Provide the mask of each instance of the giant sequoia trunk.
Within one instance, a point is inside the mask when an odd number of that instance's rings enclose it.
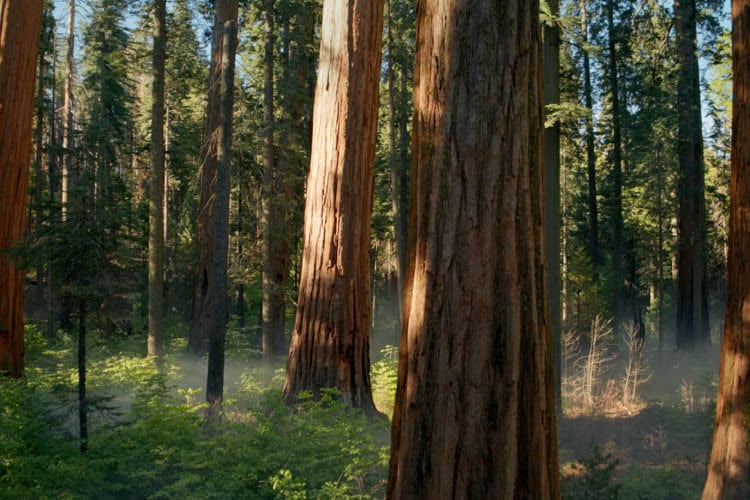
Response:
[[[699,69],[697,55],[696,16],[696,0],[675,0],[674,5],[679,65],[678,88],[678,105],[679,123],[678,134],[679,180],[678,192],[679,200],[679,229],[677,275],[677,322],[676,340],[678,350],[690,350],[710,341],[708,317],[707,270],[705,257],[706,245],[706,225],[704,183],[704,168],[700,95]]]
[[[220,113],[221,69],[224,48],[225,22],[237,19],[238,5],[236,1],[220,0],[216,2],[216,14],[213,27],[212,46],[204,143],[201,150],[200,183],[200,195],[198,219],[197,256],[195,274],[189,345],[191,352],[201,355],[207,353],[210,333],[211,319],[210,288],[214,285],[212,268],[214,245],[215,203],[215,192],[218,161],[217,157],[219,130],[221,126]]]
[[[731,159],[732,163],[729,230],[728,283],[724,333],[721,354],[720,377],[712,451],[707,480],[703,494],[703,499],[750,499],[750,434],[747,427],[750,415],[750,284],[750,0],[734,0],[732,6],[733,32],[733,72],[734,86]]]
[[[369,374],[370,283],[369,262],[370,226],[373,197],[373,175],[377,119],[384,0],[325,0],[323,11],[319,69],[313,115],[313,145],[305,211],[304,244],[297,312],[288,361],[284,397],[287,402],[293,402],[301,391],[311,391],[318,397],[322,388],[333,387],[340,389],[344,401],[371,414],[376,412],[372,398]]]
[[[541,50],[538,1],[420,0],[418,6],[409,256],[387,498],[555,498],[559,496],[552,358],[542,225],[543,212]]]
[[[0,373],[6,373],[16,377],[22,374],[24,366],[23,273],[12,264],[3,252],[20,239],[25,228],[27,192],[31,154],[34,87],[42,9],[42,0],[0,0]]]

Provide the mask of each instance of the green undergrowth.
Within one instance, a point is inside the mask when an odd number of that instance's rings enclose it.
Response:
[[[200,370],[191,365],[201,361],[182,358],[176,348],[167,355],[162,374],[143,355],[140,339],[122,339],[89,345],[90,435],[87,452],[79,453],[74,341],[64,337],[53,343],[47,341],[33,328],[28,328],[27,373],[21,380],[0,378],[0,498],[219,498],[288,499],[383,498],[387,467],[389,422],[368,420],[360,411],[350,409],[338,402],[335,391],[326,391],[321,401],[304,400],[294,409],[281,404],[281,370],[269,371],[251,359],[231,361],[233,374],[228,378],[224,419],[219,425],[209,426],[204,422],[202,386],[188,384],[200,378]],[[392,379],[381,365],[380,380]]]

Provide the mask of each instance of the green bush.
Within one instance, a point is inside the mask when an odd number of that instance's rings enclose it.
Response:
[[[248,367],[228,391],[227,414],[218,427],[207,427],[203,418],[204,402],[199,390],[179,386],[182,374],[190,366],[178,367],[173,353],[165,358],[165,374],[158,373],[151,362],[114,344],[91,351],[90,391],[101,404],[92,409],[88,452],[81,454],[78,447],[74,359],[69,354],[69,341],[48,346],[42,337],[32,340],[32,356],[26,376],[21,381],[0,378],[0,498],[214,498],[293,499],[366,498],[383,497],[388,461],[388,421],[369,421],[362,412],[339,403],[336,390],[325,391],[322,400],[303,399],[294,409],[281,404],[281,378],[259,367]],[[35,363],[44,358],[43,367]]]
[[[572,467],[575,474],[562,478],[562,498],[573,500],[597,500],[618,499],[619,485],[612,482],[612,474],[620,462],[609,453],[604,453],[596,446],[591,456],[579,459]]]
[[[620,482],[620,499],[627,500],[687,500],[700,498],[701,484],[696,484],[694,476],[687,472],[673,469],[655,468],[634,468],[629,470],[627,474]]]

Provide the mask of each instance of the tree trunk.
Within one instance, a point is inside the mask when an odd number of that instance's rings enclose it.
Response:
[[[555,365],[555,403],[558,410],[562,410],[560,369],[561,357],[561,314],[560,231],[561,220],[560,201],[560,130],[559,123],[544,129],[544,166],[545,200],[544,233],[546,248],[546,263],[548,271],[548,288],[550,312],[550,327],[552,335]],[[544,64],[544,105],[558,104],[560,100],[560,66],[559,61],[560,33],[556,24],[544,26],[543,60]],[[559,0],[549,0],[548,3],[553,16],[559,16]]]
[[[323,10],[320,60],[313,116],[313,145],[305,211],[303,256],[298,306],[290,349],[284,393],[285,402],[293,403],[300,391],[310,391],[318,398],[322,388],[335,387],[341,391],[343,401],[372,415],[377,413],[372,398],[369,373],[370,287],[369,265],[370,227],[373,198],[374,162],[378,112],[378,97],[383,19],[383,0],[325,0]]]
[[[587,173],[588,181],[588,204],[589,226],[588,242],[594,282],[598,280],[599,254],[598,203],[597,198],[596,163],[595,148],[595,141],[593,121],[593,94],[591,78],[591,69],[589,47],[585,46],[583,52],[584,76],[584,99],[586,108],[590,109],[591,115],[587,119],[586,128]],[[581,14],[581,24],[582,40],[584,45],[588,45],[588,20],[586,0],[581,0],[580,4]]]
[[[163,355],[164,347],[164,198],[164,167],[165,161],[164,128],[165,104],[164,106],[165,80],[166,29],[166,0],[154,0],[153,51],[152,115],[151,134],[151,163],[150,176],[148,269],[148,356],[159,358]]]
[[[79,329],[77,358],[78,366],[78,407],[79,427],[80,449],[81,453],[86,452],[88,447],[88,413],[87,404],[88,400],[87,396],[86,367],[86,348],[87,326],[87,305],[85,299],[79,297],[78,302],[78,313]]]
[[[215,191],[215,232],[212,268],[213,282],[209,293],[211,308],[210,314],[211,322],[208,357],[207,389],[206,394],[208,405],[206,412],[208,421],[217,420],[223,397],[225,336],[228,311],[228,287],[227,283],[229,226],[229,204],[233,98],[234,84],[234,67],[237,37],[237,24],[238,0],[218,0],[216,4],[217,21],[221,12],[229,14],[224,18],[222,34],[222,56],[219,67],[220,77],[219,102],[219,124],[217,142],[217,165]]]
[[[559,498],[552,348],[547,302],[543,228],[542,112],[541,46],[538,1],[418,0],[418,6],[409,256],[387,498]]]
[[[747,424],[750,416],[750,326],[747,319],[750,314],[750,184],[750,83],[750,0],[732,0],[733,50],[732,54],[734,87],[732,112],[733,116],[732,127],[731,179],[727,297],[724,332],[721,351],[719,388],[712,449],[708,475],[703,494],[703,499],[750,499],[750,437]]]
[[[285,345],[284,339],[286,304],[286,291],[290,258],[290,246],[287,235],[286,222],[286,204],[283,174],[277,167],[274,143],[274,26],[274,0],[266,0],[265,17],[264,81],[264,124],[263,153],[264,169],[262,226],[263,230],[263,321],[262,348],[264,360],[270,362],[283,353]]]
[[[44,49],[40,47],[38,57],[37,80],[36,111],[36,118],[34,134],[34,200],[33,204],[34,208],[34,216],[33,223],[35,228],[41,227],[41,208],[43,189],[43,146],[44,126],[45,62],[46,53]],[[39,290],[42,290],[44,267],[42,260],[36,262],[36,285]],[[43,13],[43,17],[47,15],[45,6]]]
[[[69,194],[69,186],[73,160],[73,148],[74,122],[73,117],[75,70],[75,22],[76,0],[69,0],[69,14],[67,38],[67,45],[63,105],[63,112],[65,123],[63,139],[63,144],[64,158],[62,163],[61,186],[61,210],[63,222],[65,220]]]
[[[212,266],[214,246],[215,202],[214,196],[216,184],[219,131],[221,127],[220,116],[220,101],[221,75],[225,30],[224,22],[237,19],[237,1],[229,0],[218,0],[216,4],[216,16],[213,28],[211,62],[209,79],[205,139],[201,150],[200,183],[200,194],[197,233],[197,256],[190,330],[189,337],[189,349],[193,354],[202,355],[207,353],[211,326],[211,313],[210,290],[213,284]]]
[[[657,194],[657,303],[656,326],[658,342],[658,361],[660,364],[662,360],[664,333],[663,335],[664,295],[664,268],[663,250],[664,246],[663,197],[663,168],[661,160],[661,142],[656,144]]]
[[[25,225],[32,138],[32,125],[34,101],[34,85],[36,72],[42,9],[42,0],[30,0],[22,2],[11,0],[0,0],[0,104],[0,193],[0,373],[6,373],[14,377],[21,377],[24,367],[23,272],[15,267],[3,252],[22,237]]]
[[[391,198],[394,223],[394,236],[397,256],[396,269],[398,316],[398,327],[400,331],[400,323],[403,312],[403,294],[405,270],[405,246],[401,243],[406,241],[406,235],[401,223],[405,208],[402,205],[400,183],[401,179],[400,172],[400,166],[397,155],[396,125],[396,104],[395,67],[396,58],[393,34],[393,19],[391,5],[394,0],[387,0],[387,52],[388,56],[387,67],[388,111],[388,136]]]
[[[679,227],[677,277],[677,349],[690,350],[710,342],[708,319],[707,272],[705,256],[706,246],[706,228],[702,126],[700,94],[699,69],[697,55],[696,0],[675,0],[674,7],[679,65],[678,82],[678,106],[679,122],[678,135],[679,181],[678,189],[679,203]]]
[[[623,185],[622,160],[621,119],[618,66],[617,37],[615,31],[614,14],[615,4],[614,0],[609,0],[607,4],[608,46],[609,67],[608,72],[611,99],[613,164],[612,177],[613,188],[612,215],[613,237],[612,245],[613,251],[613,262],[616,279],[614,292],[615,316],[619,320],[623,319],[624,311],[624,301],[626,293],[622,283],[624,283],[624,259],[623,250],[624,246],[623,225],[622,189]]]

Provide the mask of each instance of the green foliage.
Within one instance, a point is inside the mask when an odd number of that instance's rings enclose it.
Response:
[[[378,409],[387,415],[391,415],[393,410],[397,385],[398,367],[398,347],[390,345],[386,345],[381,351],[383,357],[371,365],[371,379],[373,386],[373,398]]]
[[[697,482],[694,476],[684,471],[658,468],[632,468],[620,482],[619,498],[625,500],[686,500],[699,498],[702,485]]]
[[[34,328],[28,330],[29,371],[22,380],[0,379],[0,498],[242,498],[265,499],[288,498],[370,498],[383,496],[388,457],[388,422],[370,422],[362,413],[339,402],[335,390],[324,391],[320,402],[306,399],[293,409],[281,404],[281,378],[258,367],[248,366],[227,392],[228,403],[223,424],[208,429],[201,414],[205,405],[200,391],[184,385],[195,361],[182,362],[171,352],[165,358],[166,375],[161,373],[126,340],[90,347],[92,359],[90,389],[108,404],[92,410],[89,450],[83,456],[78,449],[77,436],[70,434],[77,424],[70,416],[75,404],[75,373],[71,342],[67,339],[50,342]]]
[[[603,452],[597,446],[591,456],[579,459],[577,463],[572,465],[573,473],[570,477],[563,477],[562,486],[562,497],[566,499],[594,500],[617,499],[620,486],[612,483],[612,474],[620,462],[609,453]]]

